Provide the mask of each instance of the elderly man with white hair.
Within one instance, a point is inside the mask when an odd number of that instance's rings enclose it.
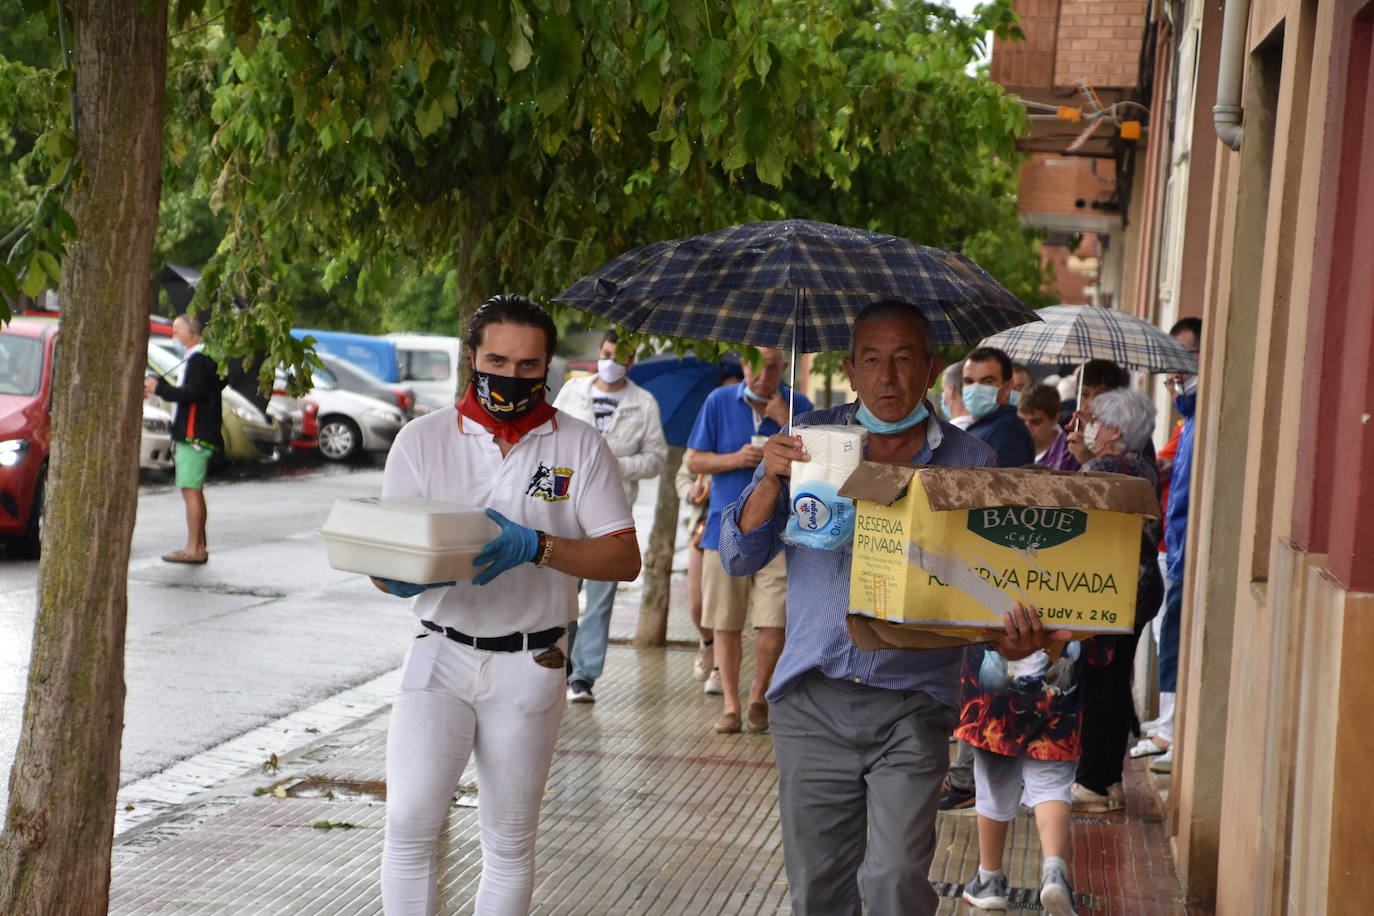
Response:
[[[946,418],[959,429],[966,430],[974,422],[974,418],[969,412],[962,399],[963,362],[957,362],[945,368],[942,375],[941,408]]]
[[[1077,777],[1072,793],[1074,809],[1083,812],[1100,812],[1124,809],[1125,799],[1122,781],[1126,751],[1134,719],[1131,683],[1135,645],[1140,634],[1156,613],[1163,598],[1163,582],[1157,559],[1157,545],[1161,536],[1160,521],[1149,518],[1142,531],[1136,611],[1133,634],[1095,637],[1113,649],[1110,665],[1085,668],[1083,683],[1085,702],[1082,715],[1082,748]],[[1100,393],[1091,400],[1089,421],[1082,432],[1082,442],[1092,457],[1083,465],[1082,471],[1126,474],[1147,480],[1158,492],[1158,481],[1153,463],[1142,456],[1154,427],[1155,409],[1151,401],[1141,393],[1125,388]]]

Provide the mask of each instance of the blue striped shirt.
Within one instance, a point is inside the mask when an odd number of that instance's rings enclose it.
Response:
[[[812,669],[826,676],[885,689],[922,691],[953,707],[958,707],[960,649],[921,651],[897,650],[861,651],[849,638],[844,619],[849,611],[851,553],[846,550],[822,550],[786,545],[780,540],[788,515],[788,494],[784,488],[771,519],[747,534],[739,530],[739,512],[764,472],[761,464],[750,484],[723,515],[719,552],[726,571],[735,576],[749,575],[764,567],[781,548],[787,551],[788,585],[786,641],[766,698],[773,702],[787,694]],[[927,422],[926,446],[910,462],[915,465],[997,467],[997,454],[987,444],[937,417],[933,410]],[[856,405],[849,404],[798,415],[797,425],[852,424]]]

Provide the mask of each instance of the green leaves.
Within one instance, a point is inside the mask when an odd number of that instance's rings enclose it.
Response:
[[[224,346],[270,345],[285,359],[295,352],[243,323],[253,319],[285,333],[294,306],[359,329],[422,327],[453,332],[464,309],[501,288],[546,297],[628,247],[743,221],[797,213],[889,231],[943,247],[972,247],[1026,287],[1040,261],[1015,220],[1012,133],[1025,114],[983,77],[965,73],[985,29],[1014,23],[1006,3],[981,8],[978,21],[960,20],[942,7],[835,0],[493,0],[458,8],[438,0],[203,0],[210,25],[177,33],[173,41],[167,143],[178,152],[166,173],[164,197],[198,202],[165,210],[168,246],[212,232],[200,295],[228,323]],[[255,302],[247,314],[224,308],[236,292]]]
[[[534,52],[530,40],[534,34],[529,18],[518,0],[510,0],[511,12],[511,20],[506,42],[511,70],[518,73],[528,67]]]
[[[438,99],[431,99],[428,103],[415,112],[415,126],[422,138],[427,137],[437,131],[443,122],[444,118],[443,106]]]
[[[713,38],[703,43],[692,57],[700,93],[698,100],[699,112],[703,118],[710,120],[720,111],[725,101],[725,92],[731,55],[729,47],[724,40]]]

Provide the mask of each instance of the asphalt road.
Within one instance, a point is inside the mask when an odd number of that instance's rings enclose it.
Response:
[[[127,699],[120,782],[126,784],[398,667],[411,637],[409,603],[380,594],[362,577],[330,569],[317,531],[335,498],[378,494],[382,470],[328,466],[215,478],[208,487],[210,562],[203,567],[162,563],[160,555],[183,545],[185,528],[180,492],[166,483],[145,483],[141,490],[130,565],[126,665]],[[0,812],[7,796],[8,774],[18,740],[31,644],[38,563],[0,558]]]

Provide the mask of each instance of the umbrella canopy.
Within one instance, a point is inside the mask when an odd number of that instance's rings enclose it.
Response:
[[[998,330],[1036,320],[1036,314],[976,265],[960,254],[918,245],[898,237],[808,220],[786,220],[738,225],[703,235],[651,244],[623,254],[555,296],[554,301],[595,314],[633,332],[811,352],[848,350],[853,319],[866,305],[881,299],[896,299],[920,307],[931,324],[936,344],[970,344]]]
[[[629,378],[649,392],[657,400],[665,438],[669,445],[685,447],[698,414],[708,395],[718,386],[719,370],[716,364],[691,357],[679,358],[670,354],[663,354],[635,363],[628,372]]]
[[[1024,361],[1054,363],[1080,363],[1093,359],[1111,360],[1126,368],[1155,373],[1168,372],[1198,374],[1197,360],[1181,343],[1147,321],[1125,312],[1089,305],[1059,305],[1039,310],[1040,322],[1012,328],[985,338],[983,345],[1000,348],[1013,358]]]
[[[200,272],[188,266],[170,263],[166,263],[158,278],[168,295],[178,315],[185,313],[194,295],[201,276]]]

